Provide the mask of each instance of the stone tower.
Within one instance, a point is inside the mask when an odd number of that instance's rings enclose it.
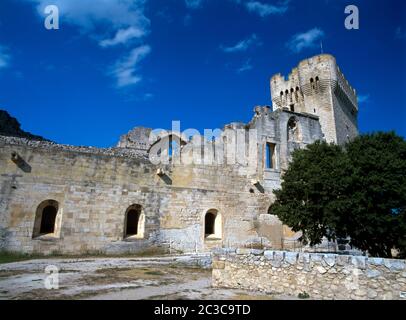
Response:
[[[327,142],[333,142],[339,144],[345,143],[358,135],[357,114],[358,116],[358,103],[355,89],[352,88],[337,65],[336,60],[332,55],[322,54],[302,61],[297,67],[292,70],[287,79],[280,74],[277,74],[272,77],[270,83],[273,106],[273,110],[282,109],[287,109],[293,112],[310,114],[318,116],[321,124],[322,131]]]

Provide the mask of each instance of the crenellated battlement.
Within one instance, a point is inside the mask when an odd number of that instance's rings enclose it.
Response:
[[[327,54],[321,54],[302,61],[291,72],[286,79],[280,72],[274,75],[270,81],[271,96],[274,110],[281,109],[287,109],[291,111],[305,113],[314,114],[320,117],[320,121],[326,138],[329,142],[344,143],[358,134],[357,125],[358,103],[356,91],[349,83],[338,66],[334,56]]]

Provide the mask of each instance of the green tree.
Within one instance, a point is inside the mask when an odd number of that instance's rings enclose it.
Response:
[[[352,244],[361,249],[366,250],[372,255],[390,257],[392,248],[396,247],[403,252],[405,247],[404,238],[406,231],[405,226],[406,190],[406,141],[392,132],[387,133],[380,132],[371,134],[359,136],[346,146],[347,155],[351,162],[353,173],[351,199],[352,204],[351,209],[348,213],[348,233],[352,239]]]
[[[324,236],[331,240],[341,237],[351,236],[351,244],[376,256],[390,257],[392,248],[397,247],[403,255],[406,251],[406,212],[406,141],[392,133],[378,133],[360,136],[343,147],[323,142],[317,142],[293,153],[289,168],[283,177],[282,188],[274,191],[277,198],[272,210],[283,222],[294,230],[303,232],[303,239],[313,245],[320,243]]]

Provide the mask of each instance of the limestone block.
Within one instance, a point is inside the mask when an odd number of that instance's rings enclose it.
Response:
[[[335,265],[336,261],[336,255],[330,254],[325,254],[323,257],[324,261],[327,265],[331,267]]]
[[[360,269],[364,269],[366,268],[366,264],[367,258],[362,256],[352,256],[351,259],[351,264],[356,267]]]
[[[373,278],[377,277],[381,275],[381,272],[377,270],[368,269],[366,272],[367,277],[369,278]]]
[[[384,263],[385,267],[386,267],[392,271],[401,271],[405,269],[405,261],[398,260],[392,259],[384,259]]]
[[[299,253],[298,260],[301,264],[302,263],[308,264],[310,261],[310,254],[308,253]]]
[[[250,251],[252,250],[245,248],[239,248],[236,250],[236,254],[239,255],[246,255],[250,254]]]
[[[384,259],[382,258],[369,257],[367,262],[372,265],[376,266],[380,266],[383,265],[384,261]]]
[[[292,265],[295,264],[296,264],[298,257],[298,253],[294,252],[286,252],[285,255],[285,261]]]
[[[213,269],[224,269],[225,267],[225,261],[213,261]]]
[[[264,251],[264,255],[265,259],[269,260],[273,260],[274,258],[274,251],[269,250],[265,250],[267,251]]]

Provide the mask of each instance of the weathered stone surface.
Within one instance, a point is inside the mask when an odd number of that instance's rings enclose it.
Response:
[[[302,263],[309,263],[310,261],[310,254],[308,253],[299,253],[298,261]]]
[[[331,267],[335,265],[336,261],[336,255],[329,254],[325,254],[323,257],[323,258],[327,265]]]
[[[264,250],[256,249],[251,249],[250,252],[251,254],[256,255],[262,255],[264,252]]]
[[[384,263],[385,267],[386,267],[393,271],[401,271],[405,269],[405,262],[400,260],[388,259],[384,259]]]
[[[366,264],[367,258],[362,256],[355,256],[351,257],[351,264],[356,267],[361,269],[365,269],[366,268]]]
[[[225,261],[213,261],[213,268],[216,269],[224,269],[225,267]]]
[[[269,250],[265,250],[267,251],[264,251],[264,257],[268,260],[273,260],[274,256],[274,251]]]
[[[377,270],[367,270],[366,274],[368,278],[373,278],[377,277],[381,275],[381,272]]]
[[[239,255],[246,255],[251,253],[251,250],[246,248],[239,248],[236,250],[236,254]]]
[[[290,264],[296,264],[298,257],[298,253],[294,252],[286,252],[285,255],[285,261],[289,263]]]
[[[318,254],[314,253],[310,255],[301,253],[273,251],[264,251],[265,263],[253,258],[260,258],[250,254],[225,261],[225,269],[213,269],[213,275],[216,275],[215,287],[229,287],[253,290],[264,290],[281,294],[297,296],[299,292],[307,291],[313,299],[356,299],[360,300],[367,299],[401,299],[401,292],[406,291],[406,272],[398,272],[405,260],[396,260],[384,259],[370,263],[371,259],[361,256],[346,256]],[[308,262],[317,261],[312,264]],[[324,264],[319,263],[321,260]]]
[[[372,258],[368,258],[368,263],[372,265],[379,266],[383,265],[384,261],[384,259],[383,258],[379,258],[371,257]]]
[[[338,255],[336,258],[336,264],[340,266],[344,266],[348,264],[351,257],[347,255]]]

